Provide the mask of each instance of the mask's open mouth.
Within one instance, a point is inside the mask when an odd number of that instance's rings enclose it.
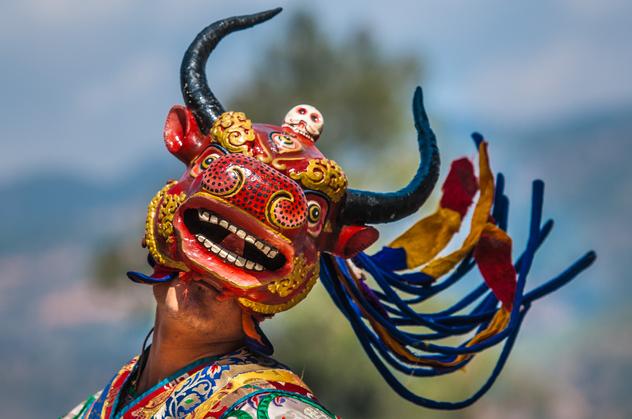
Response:
[[[226,263],[242,269],[257,271],[274,271],[283,267],[286,263],[286,257],[276,248],[249,232],[217,214],[207,209],[201,208],[189,208],[184,211],[183,218],[184,224],[189,231],[206,250],[222,260]]]

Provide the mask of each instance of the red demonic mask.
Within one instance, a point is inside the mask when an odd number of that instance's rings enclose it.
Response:
[[[338,164],[324,157],[309,138],[285,127],[263,124],[253,124],[242,112],[224,112],[215,120],[208,134],[202,133],[192,112],[185,107],[175,106],[168,115],[164,133],[167,149],[187,165],[185,172],[179,180],[170,182],[155,196],[149,207],[145,240],[151,255],[161,269],[195,273],[194,278],[203,278],[225,293],[237,296],[241,305],[257,313],[273,314],[291,307],[304,298],[318,278],[320,251],[327,251],[348,257],[364,249],[379,237],[375,229],[362,226],[340,226],[337,221],[340,205],[346,193],[347,179]]]

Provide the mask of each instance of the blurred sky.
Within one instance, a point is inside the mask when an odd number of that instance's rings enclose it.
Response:
[[[628,163],[632,122],[632,86],[629,75],[632,64],[632,2],[623,0],[451,1],[254,1],[174,0],[170,1],[4,0],[0,14],[0,147],[0,187],[13,188],[23,177],[64,172],[99,185],[112,181],[104,199],[120,205],[91,215],[97,222],[77,227],[93,239],[123,235],[125,230],[140,234],[146,196],[120,199],[126,175],[151,172],[162,181],[163,173],[145,166],[168,159],[162,144],[163,121],[171,104],[180,103],[179,66],[183,51],[200,29],[218,18],[283,6],[286,12],[252,31],[231,35],[212,56],[207,73],[218,98],[229,98],[235,87],[247,79],[264,46],[281,35],[290,14],[300,9],[316,12],[331,37],[340,38],[355,28],[369,26],[386,52],[406,51],[421,58],[427,110],[438,123],[444,162],[448,162],[459,141],[475,129],[491,135],[493,169],[506,171],[513,205],[510,226],[519,248],[525,233],[530,179],[542,175],[547,182],[546,213],[561,219],[541,257],[544,267],[533,279],[542,281],[594,245],[599,254],[598,263],[575,283],[539,305],[527,321],[525,339],[531,331],[542,339],[524,340],[516,351],[531,355],[543,350],[541,371],[557,363],[558,346],[582,340],[586,352],[571,359],[572,371],[586,370],[592,384],[595,371],[621,377],[582,389],[583,403],[591,403],[597,388],[624,390],[632,369],[629,350],[615,363],[611,360],[632,344],[627,297],[632,287],[626,279],[632,265],[629,256],[632,240],[628,219],[632,206],[632,169]],[[97,295],[86,287],[91,253],[78,242],[49,245],[40,253],[0,254],[0,314],[13,320],[2,323],[0,331],[11,343],[0,349],[0,365],[11,369],[0,383],[9,382],[15,393],[5,393],[4,403],[21,410],[24,394],[39,384],[48,396],[36,408],[46,412],[46,402],[66,406],[81,394],[68,394],[68,389],[86,381],[85,371],[64,371],[69,359],[93,360],[96,352],[117,355],[99,357],[98,369],[85,385],[98,385],[133,351],[151,319],[129,320],[126,316],[151,297],[137,287],[132,297],[113,304],[109,295]],[[626,321],[604,323],[587,309],[592,295],[612,318]],[[48,381],[35,383],[34,370],[68,381],[51,389]],[[64,191],[51,190],[58,211],[66,212]],[[75,332],[77,324],[102,324],[92,335]],[[4,227],[13,232],[25,226],[3,215]],[[588,131],[579,123],[583,120],[600,122]],[[407,220],[385,231],[401,230],[411,222]],[[595,338],[610,348],[592,349]],[[603,406],[614,405],[609,394],[603,397]],[[562,296],[572,296],[573,304],[562,303]],[[632,404],[626,394],[622,398],[632,412]],[[40,348],[46,348],[48,359],[42,359]],[[104,324],[118,325],[126,329],[107,328]],[[38,213],[38,201],[28,213]],[[567,326],[574,335],[560,333]],[[616,310],[628,310],[616,318]]]
[[[360,25],[371,26],[387,50],[411,50],[427,63],[424,80],[429,109],[452,125],[469,129],[499,125],[522,127],[542,125],[570,115],[632,104],[632,84],[628,79],[632,56],[629,41],[632,37],[632,2],[621,0],[572,0],[512,2],[498,0],[470,1],[430,1],[392,0],[388,2],[346,1],[219,1],[215,0],[151,1],[24,0],[4,2],[0,19],[0,52],[3,64],[0,68],[0,124],[2,128],[0,162],[0,185],[37,170],[60,169],[92,178],[115,177],[143,153],[159,153],[162,122],[170,105],[179,102],[178,66],[185,47],[201,27],[217,18],[283,6],[287,12],[252,33],[235,35],[221,45],[210,61],[224,65],[209,66],[209,77],[220,98],[228,96],[233,86],[246,78],[258,46],[281,30],[289,12],[302,8],[316,11],[332,36],[339,36]]]

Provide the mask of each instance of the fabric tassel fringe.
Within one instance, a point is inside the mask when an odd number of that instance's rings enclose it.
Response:
[[[525,249],[518,258],[512,261],[512,240],[506,232],[509,202],[504,192],[504,177],[499,173],[495,186],[487,155],[487,144],[478,133],[473,138],[479,153],[479,175],[477,180],[472,165],[466,158],[454,161],[443,186],[440,204],[436,212],[418,222],[389,245],[372,256],[362,252],[351,260],[329,255],[321,255],[321,280],[334,302],[347,318],[367,354],[384,378],[395,391],[411,402],[430,408],[451,410],[463,408],[475,402],[490,388],[505,364],[523,320],[533,301],[547,295],[570,281],[595,260],[594,252],[588,252],[560,274],[530,292],[525,292],[525,285],[535,254],[552,229],[553,221],[541,222],[544,185],[539,179],[533,183],[531,218],[529,236]],[[479,353],[500,343],[502,348],[495,366],[489,377],[473,395],[461,401],[437,401],[410,391],[394,373],[394,371],[413,377],[429,377],[450,374],[464,367]],[[428,300],[457,283],[473,270],[477,265],[483,279],[460,300],[451,306],[436,312],[416,311],[414,306]],[[468,233],[459,247],[443,256],[439,255],[457,234],[478,190],[479,196],[474,208]],[[444,343],[446,338],[462,337],[458,344]],[[369,286],[368,281],[375,284],[375,289]]]

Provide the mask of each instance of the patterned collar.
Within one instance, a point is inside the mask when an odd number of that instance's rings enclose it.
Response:
[[[270,358],[255,354],[243,347],[233,352],[224,355],[202,358],[167,377],[146,391],[131,400],[123,407],[117,411],[118,404],[122,403],[121,396],[122,390],[136,374],[140,365],[138,356],[134,358],[121,369],[104,389],[100,396],[85,414],[84,418],[108,418],[151,417],[163,410],[169,415],[176,417],[188,414],[218,388],[222,387],[231,377],[244,371],[265,368],[287,369],[288,368]]]

